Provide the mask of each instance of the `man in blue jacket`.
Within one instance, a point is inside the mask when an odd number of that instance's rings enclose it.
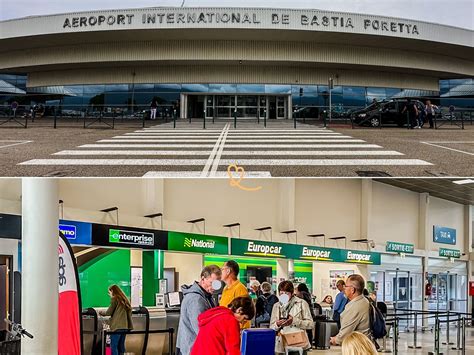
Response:
[[[184,296],[180,311],[180,317],[177,338],[177,355],[189,355],[199,330],[198,321],[198,316],[203,312],[209,309],[217,306],[214,301],[212,294],[214,290],[212,286],[213,281],[221,279],[221,269],[215,265],[205,266],[202,271],[199,282],[194,282],[191,286],[183,285],[182,290]]]
[[[336,284],[337,289],[340,291],[336,296],[335,301],[333,308],[333,320],[337,322],[338,329],[342,328],[341,327],[340,320],[340,316],[344,310],[348,300],[345,295],[344,291],[345,287],[345,283],[344,280],[339,280]]]

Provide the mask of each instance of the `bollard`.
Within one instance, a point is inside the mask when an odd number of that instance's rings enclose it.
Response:
[[[394,336],[393,346],[393,350],[395,355],[398,354],[398,332],[399,322],[399,318],[397,317],[394,322],[394,332],[393,336]]]
[[[461,341],[461,318],[460,314],[458,314],[457,325],[457,332],[456,347],[452,347],[452,350],[462,350],[460,343]]]
[[[237,111],[235,108],[234,113],[234,128],[236,128],[237,124]]]
[[[408,346],[408,348],[417,349],[423,348],[422,347],[417,345],[417,338],[418,318],[418,314],[415,310],[414,329],[413,340],[413,344],[412,346]]]
[[[57,114],[55,109],[54,111],[54,129],[58,128],[57,127]]]
[[[206,129],[206,113],[204,110],[203,121],[203,129]]]
[[[142,118],[142,128],[145,128],[145,119],[146,113],[147,112],[143,113]]]
[[[450,316],[449,318],[450,313],[449,309],[447,312],[446,321],[446,342],[441,343],[444,345],[452,345],[455,343],[450,342],[450,337],[449,328]]]
[[[176,128],[176,111],[175,109],[173,116],[173,128]]]
[[[266,128],[266,123],[267,116],[266,112],[267,113],[265,108],[264,113],[265,113],[264,118],[264,128]]]

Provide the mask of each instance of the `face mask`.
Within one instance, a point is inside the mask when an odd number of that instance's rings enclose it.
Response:
[[[221,289],[222,285],[221,281],[217,280],[213,280],[215,281],[212,281],[212,289],[216,291]]]
[[[289,301],[290,297],[286,294],[283,294],[278,297],[280,302],[282,305],[286,305]]]

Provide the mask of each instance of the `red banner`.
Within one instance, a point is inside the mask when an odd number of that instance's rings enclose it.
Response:
[[[73,252],[67,240],[62,233],[59,233],[58,255],[59,265],[59,306],[58,310],[59,320],[58,327],[59,331],[58,336],[58,355],[81,355],[82,351],[82,333],[80,291],[78,280],[77,268]]]

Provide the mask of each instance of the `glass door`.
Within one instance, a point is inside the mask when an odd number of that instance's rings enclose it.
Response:
[[[287,106],[287,98],[284,96],[277,96],[276,100],[277,106],[277,119],[282,119],[286,118]]]
[[[213,118],[214,116],[214,106],[215,96],[211,95],[207,95],[205,101],[206,105],[205,110],[206,114],[206,118]]]

